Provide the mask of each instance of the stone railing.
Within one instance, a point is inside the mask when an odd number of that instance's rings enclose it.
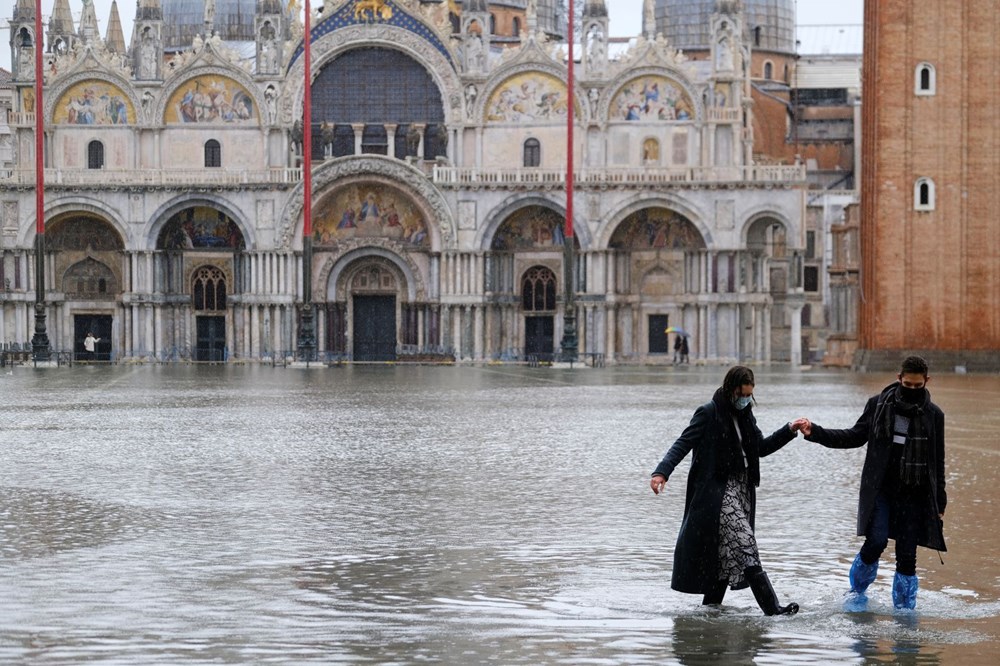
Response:
[[[656,167],[640,168],[634,167],[586,168],[575,171],[575,183],[582,187],[639,187],[677,185],[701,183],[804,183],[806,179],[805,167],[801,165],[768,165],[744,167],[687,167],[665,168]],[[538,187],[561,188],[565,182],[565,169],[522,168],[508,169],[435,166],[432,177],[436,185],[452,188],[503,188]]]
[[[707,117],[709,121],[716,122],[737,122],[742,120],[742,110],[737,108],[710,107],[707,110]]]
[[[179,187],[183,186],[206,187],[236,187],[254,185],[289,185],[299,183],[302,178],[302,168],[275,168],[263,170],[239,170],[201,169],[171,170],[149,169],[121,170],[93,169],[47,169],[45,173],[46,186],[87,186],[97,189],[123,187]],[[36,182],[34,170],[0,170],[0,182],[15,185],[32,185]]]

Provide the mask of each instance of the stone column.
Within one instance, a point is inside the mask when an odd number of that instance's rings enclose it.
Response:
[[[800,293],[789,294],[786,303],[787,312],[790,318],[790,363],[794,368],[803,364],[801,336],[802,332],[801,321],[801,314],[804,304],[804,294]]]
[[[384,125],[387,136],[388,147],[387,148],[387,156],[395,158],[395,137],[398,125],[389,123]]]
[[[363,131],[365,126],[364,123],[353,123],[351,126],[354,133],[355,145],[353,154],[358,155],[362,154],[362,145]]]

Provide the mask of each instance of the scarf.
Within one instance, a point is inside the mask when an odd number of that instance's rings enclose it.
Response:
[[[929,393],[925,390],[923,400],[917,405],[902,400],[901,385],[898,381],[883,389],[879,397],[875,415],[875,433],[878,440],[892,445],[894,420],[897,413],[909,419],[907,439],[902,452],[898,474],[899,481],[906,486],[919,486],[928,479],[929,435],[925,428],[924,413],[930,402]]]
[[[735,410],[730,397],[720,387],[715,393],[712,400],[716,408],[716,418],[720,420],[722,435],[720,446],[723,450],[719,451],[716,456],[716,477],[720,480],[726,480],[732,472],[746,469],[748,482],[755,487],[760,484],[759,457],[751,417],[752,405],[742,410]],[[742,436],[742,446],[733,421],[734,415]],[[746,454],[746,467],[744,463],[744,450]]]

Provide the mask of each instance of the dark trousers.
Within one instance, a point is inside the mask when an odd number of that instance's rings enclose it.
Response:
[[[895,534],[896,571],[904,575],[915,575],[916,567],[917,532],[923,516],[922,494],[911,491],[895,492],[883,490],[878,494],[873,512],[865,533],[865,541],[860,552],[862,561],[869,565],[875,563],[887,546],[891,529]]]

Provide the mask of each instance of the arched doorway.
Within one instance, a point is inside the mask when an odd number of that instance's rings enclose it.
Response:
[[[192,307],[195,313],[196,329],[196,341],[194,357],[195,361],[212,362],[224,362],[227,355],[226,334],[227,281],[222,270],[218,266],[205,265],[196,269],[192,275],[191,284]]]
[[[355,362],[388,362],[397,360],[398,336],[397,313],[403,278],[398,269],[387,260],[380,257],[371,257],[358,260],[347,269],[344,279],[349,297],[348,301],[349,333],[352,357]]]
[[[210,205],[191,205],[174,213],[163,225],[157,239],[157,266],[156,275],[159,289],[167,296],[172,306],[162,308],[156,333],[157,341],[148,345],[157,347],[167,358],[187,358],[209,362],[223,362],[233,355],[242,353],[243,347],[233,347],[240,342],[233,329],[235,324],[234,300],[239,301],[239,278],[244,272],[246,242],[239,225],[226,213]]]
[[[491,333],[486,347],[492,350],[494,358],[507,359],[554,354],[555,338],[559,336],[561,300],[558,296],[559,276],[563,266],[565,214],[542,204],[528,204],[515,210],[505,217],[492,236],[486,263],[486,291],[490,293],[490,304],[487,314],[487,328]],[[574,236],[574,242],[579,251],[579,238]]]
[[[535,265],[528,269],[523,275],[521,281],[521,299],[525,322],[525,339],[524,352],[527,357],[540,357],[550,361],[555,350],[554,322],[557,306],[556,291],[557,283],[555,273],[546,266]]]
[[[666,208],[651,207],[632,212],[617,226],[608,243],[612,251],[616,280],[615,291],[622,296],[615,321],[615,353],[627,358],[639,358],[649,362],[668,362],[676,333],[667,332],[671,325],[691,335],[690,345],[697,339],[699,311],[698,257],[706,247],[705,240],[692,222],[682,214]]]
[[[74,212],[56,217],[50,223],[46,234],[48,250],[52,253],[56,283],[53,287],[64,294],[65,302],[61,317],[56,317],[54,339],[61,339],[60,347],[72,349],[76,359],[108,361],[112,359],[117,348],[115,319],[122,287],[122,262],[124,243],[118,232],[106,221],[90,214]],[[84,341],[89,333],[97,339],[93,352],[86,349]]]

